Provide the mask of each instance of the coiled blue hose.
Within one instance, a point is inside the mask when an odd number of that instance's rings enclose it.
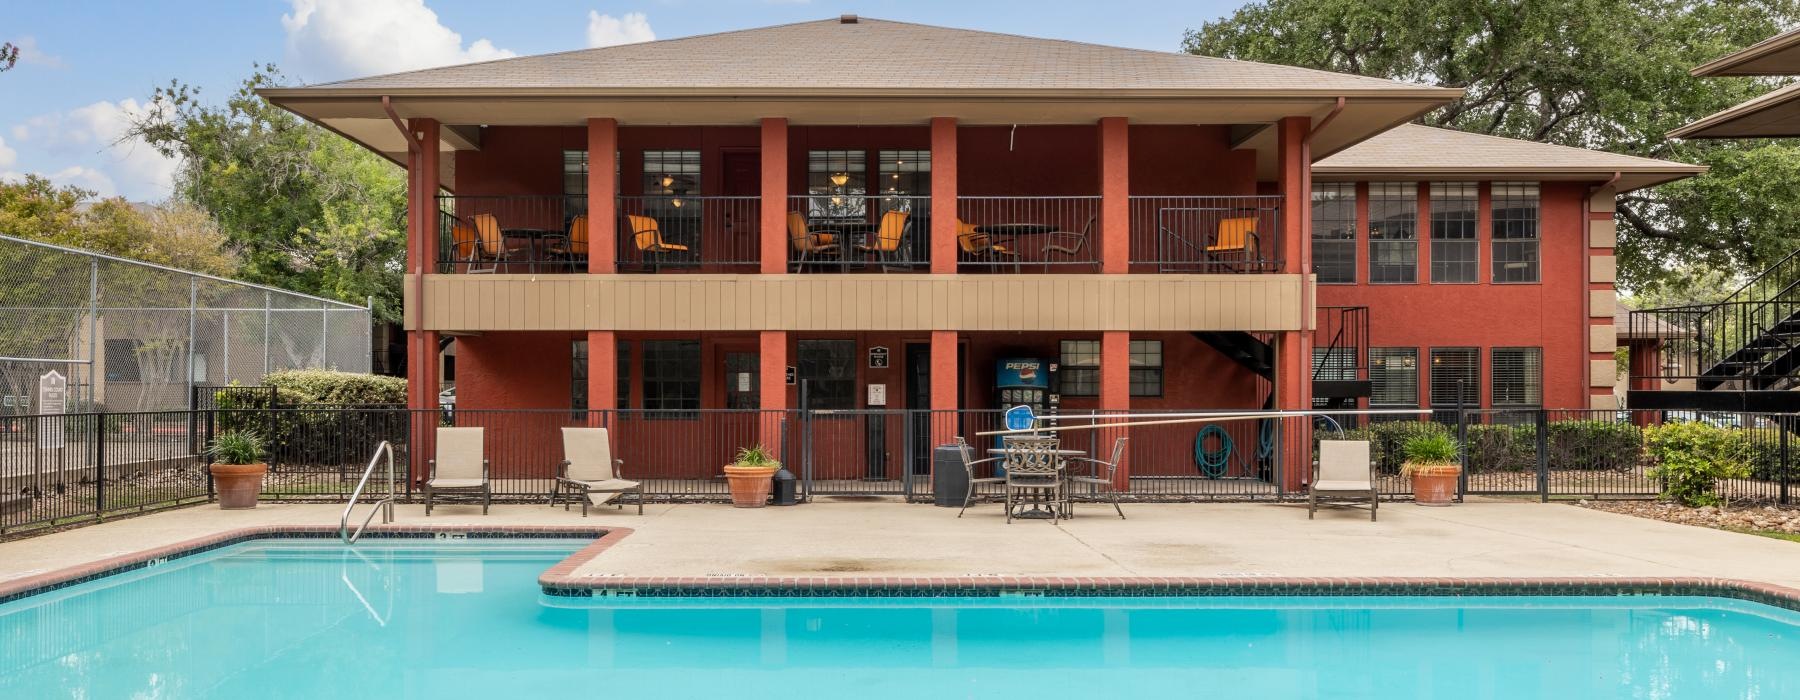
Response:
[[[1218,425],[1206,425],[1198,432],[1194,444],[1194,458],[1200,473],[1205,477],[1215,479],[1223,477],[1226,473],[1228,463],[1234,449],[1234,444],[1230,435]],[[1210,450],[1206,447],[1208,436],[1217,436],[1220,447],[1216,450]]]

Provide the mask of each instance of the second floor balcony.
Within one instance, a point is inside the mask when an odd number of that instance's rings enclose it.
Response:
[[[549,274],[590,272],[595,255],[588,197],[556,195],[439,196],[439,274]],[[935,199],[920,195],[815,192],[788,196],[781,204],[779,227],[786,271],[805,274],[930,272]],[[1129,269],[1135,273],[1255,274],[1279,272],[1282,265],[1281,198],[1274,196],[1133,196],[1126,198]],[[679,195],[638,195],[614,197],[613,269],[620,273],[754,273],[763,268],[766,202],[759,196]],[[956,197],[953,217],[955,272],[968,274],[1093,273],[1101,270],[1105,207],[1102,196],[966,196]]]

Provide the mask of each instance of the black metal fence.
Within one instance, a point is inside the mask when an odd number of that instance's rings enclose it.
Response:
[[[1281,234],[1282,198],[1278,196],[1135,196],[1130,196],[1130,263],[1160,272],[1231,273],[1277,273],[1285,260]]]
[[[250,430],[266,437],[268,452],[264,499],[340,502],[350,494],[376,444],[393,443],[398,463],[413,465],[396,490],[407,499],[426,472],[413,440],[440,425],[482,427],[496,497],[529,502],[546,500],[562,453],[562,427],[608,427],[621,477],[642,482],[647,501],[724,501],[730,493],[721,471],[739,448],[761,443],[774,448],[800,481],[801,494],[810,499],[862,496],[921,502],[934,499],[933,447],[964,437],[985,458],[1002,421],[998,411],[518,410],[459,409],[454,415],[392,407],[322,406],[126,413],[84,413],[0,418],[0,537],[208,500],[214,496],[204,446],[222,430]],[[1256,411],[1132,413],[1132,427],[1114,427],[1117,415],[1069,412],[1042,423],[1060,428],[1064,447],[1108,462],[1122,437],[1124,458],[1113,484],[1131,501],[1285,500],[1301,497],[1312,476],[1311,448],[1320,438],[1371,440],[1378,490],[1391,499],[1410,495],[1401,468],[1400,447],[1408,437],[1426,432],[1454,434],[1463,448],[1462,494],[1558,498],[1651,498],[1663,491],[1645,444],[1649,427],[1672,422],[1701,422],[1728,434],[1748,456],[1750,474],[1718,483],[1719,493],[1731,502],[1790,503],[1799,416],[1766,414],[1514,409],[1456,411],[1452,420],[1391,420],[1357,423],[1348,415],[1262,416]],[[382,495],[387,484],[374,479],[369,488]]]

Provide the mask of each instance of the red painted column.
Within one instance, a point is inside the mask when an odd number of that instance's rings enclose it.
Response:
[[[932,162],[931,181],[931,209],[933,213],[930,228],[930,273],[935,274],[952,274],[956,272],[958,248],[956,236],[958,185],[958,158],[957,119],[949,117],[935,117],[930,121]]]
[[[1100,140],[1100,191],[1101,195],[1099,237],[1101,271],[1105,274],[1123,274],[1128,272],[1130,247],[1129,214],[1129,126],[1124,117],[1107,117],[1100,120],[1097,126]]]
[[[1278,122],[1278,191],[1282,199],[1280,235],[1283,273],[1310,276],[1306,234],[1311,218],[1310,154],[1307,142],[1312,121],[1305,117],[1287,117]],[[1300,316],[1303,330],[1278,333],[1275,346],[1276,359],[1275,376],[1276,408],[1282,410],[1309,410],[1311,406],[1311,327],[1315,320],[1311,279],[1306,279]],[[1297,490],[1311,478],[1311,445],[1309,420],[1301,418],[1282,419],[1282,489]]]
[[[411,304],[408,337],[408,406],[413,412],[413,430],[408,471],[414,480],[424,479],[429,472],[428,461],[434,452],[434,441],[439,405],[439,332],[425,329],[426,312],[418,285],[426,274],[435,274],[440,231],[438,199],[440,156],[439,152],[440,128],[435,119],[409,119],[407,128],[411,136],[424,146],[416,152],[408,152],[408,195],[410,199],[407,238],[407,269],[415,278],[415,286],[409,290]]]
[[[779,457],[782,452],[782,421],[788,417],[788,390],[786,380],[786,372],[788,364],[788,335],[786,331],[761,331],[759,335],[759,397],[762,416],[759,426],[759,440]],[[786,429],[791,432],[800,429],[797,424],[790,422]]]
[[[1662,374],[1662,340],[1641,340],[1633,339],[1628,342],[1629,356],[1629,390],[1648,391],[1659,389],[1660,378]],[[1647,411],[1636,411],[1631,414],[1633,422],[1641,427],[1656,423],[1655,413]]]
[[[788,173],[788,124],[786,118],[763,118],[761,122],[761,228],[760,273],[765,274],[784,274],[787,268],[789,242],[786,227]],[[767,394],[763,396],[764,406],[769,407]]]
[[[931,447],[953,443],[957,435],[958,421],[955,412],[960,410],[957,389],[962,377],[958,350],[959,337],[957,331],[932,331],[930,345],[930,408],[932,412],[931,435]],[[971,436],[963,436],[973,443],[975,439]]]
[[[587,357],[588,425],[597,427],[611,425],[612,412],[618,410],[617,399],[618,382],[617,375],[617,341],[615,331],[587,331]]]
[[[617,173],[614,166],[618,145],[616,120],[609,118],[589,118],[587,122],[587,150],[588,154],[587,199],[589,250],[589,272],[595,274],[607,274],[615,272],[617,248]],[[594,356],[590,343],[590,359]]]
[[[1098,401],[1098,412],[1125,414],[1130,412],[1130,333],[1126,331],[1104,331],[1101,336],[1100,385]],[[1101,459],[1109,459],[1114,442],[1120,437],[1128,437],[1129,428],[1108,428],[1099,430],[1095,448],[1096,455]],[[1127,454],[1115,473],[1114,486],[1120,489],[1128,489],[1129,465],[1129,448]]]

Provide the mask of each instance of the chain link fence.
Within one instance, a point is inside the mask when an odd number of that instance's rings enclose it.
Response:
[[[39,376],[54,369],[68,378],[68,411],[157,411],[189,409],[193,385],[259,384],[267,373],[286,369],[321,368],[352,372],[369,372],[371,317],[366,307],[94,253],[0,235],[0,415],[31,415]]]

